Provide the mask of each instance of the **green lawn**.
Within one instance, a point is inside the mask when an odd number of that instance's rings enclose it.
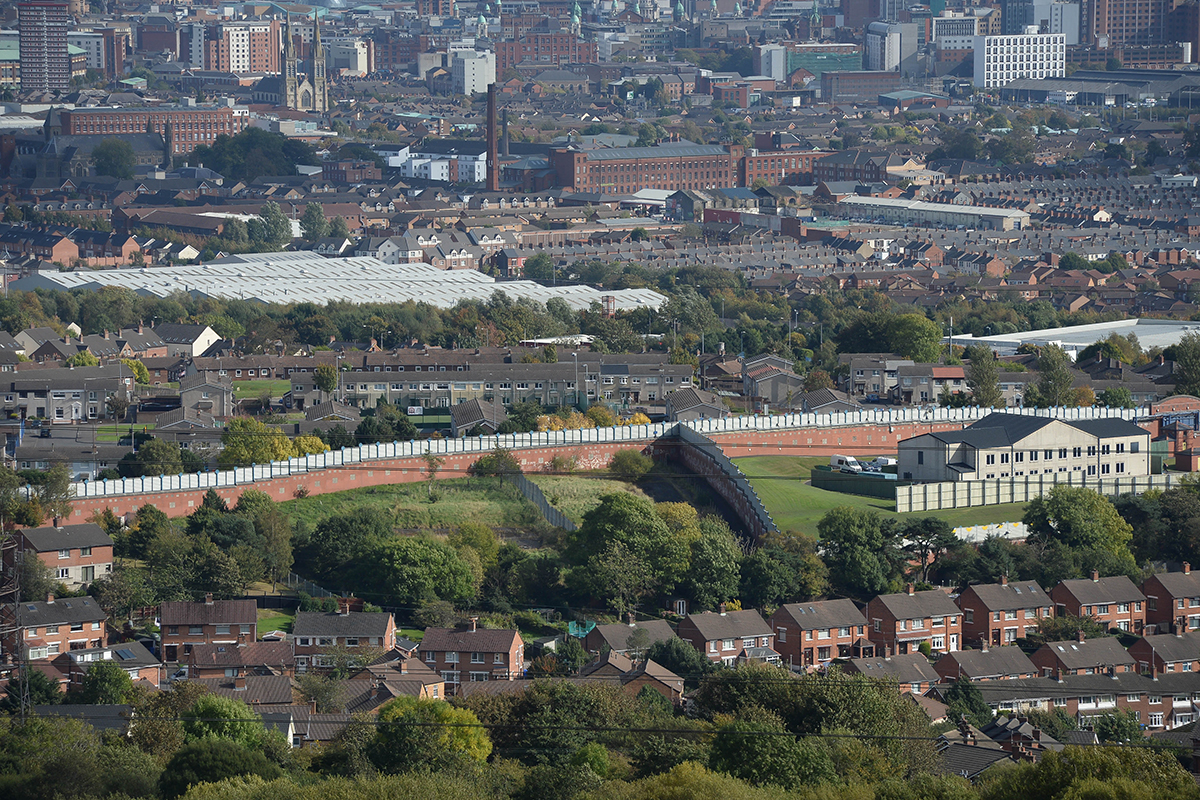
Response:
[[[540,487],[551,505],[560,510],[577,523],[582,522],[583,515],[599,504],[601,495],[619,492],[628,492],[645,497],[645,492],[635,486],[602,473],[580,473],[573,475],[549,475],[533,474],[526,476]]]
[[[258,398],[266,390],[270,390],[272,397],[279,397],[291,390],[291,383],[287,380],[235,380],[233,384],[235,400]]]
[[[750,481],[780,529],[815,532],[817,523],[827,511],[840,506],[873,509],[887,515],[902,516],[934,516],[944,519],[954,527],[1020,521],[1026,504],[1009,504],[900,515],[894,513],[895,504],[885,500],[818,489],[806,484],[813,466],[828,463],[828,457],[799,458],[783,456],[760,456],[735,459],[736,463]]]
[[[123,439],[128,440],[131,428],[130,424],[113,424],[96,426],[95,433],[95,442],[100,443],[117,443]],[[132,428],[135,433],[144,431],[151,432],[155,429],[154,423],[143,423],[134,423]],[[81,434],[86,442],[88,434]]]
[[[396,636],[406,638],[412,642],[419,643],[423,640],[424,629],[408,628],[396,628]]]
[[[410,529],[449,528],[470,521],[483,523],[494,528],[531,528],[541,519],[537,509],[522,496],[513,485],[496,478],[437,480],[435,487],[436,502],[430,502],[426,482],[363,488],[287,501],[280,504],[280,508],[294,520],[301,520],[313,525],[327,517],[366,507],[380,508],[392,515],[397,528]]]
[[[295,616],[278,609],[257,609],[257,621],[259,635],[276,630],[291,632]]]

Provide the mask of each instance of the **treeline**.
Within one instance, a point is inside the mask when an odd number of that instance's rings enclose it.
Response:
[[[182,293],[163,299],[141,296],[127,289],[15,292],[0,301],[0,324],[11,332],[38,325],[61,329],[74,321],[88,334],[135,325],[140,321],[208,323],[223,337],[239,339],[244,352],[268,351],[276,340],[322,347],[332,338],[350,342],[374,338],[387,348],[415,342],[446,347],[511,346],[526,338],[586,333],[597,338],[593,349],[603,352],[640,352],[660,341],[677,348],[680,360],[701,349],[711,353],[723,344],[728,355],[774,353],[794,361],[801,372],[815,366],[830,373],[838,369],[837,353],[893,351],[918,360],[941,360],[940,339],[953,316],[955,331],[982,335],[1118,319],[1116,311],[1105,315],[1059,312],[1048,301],[1024,302],[1015,296],[990,302],[954,302],[929,312],[897,305],[879,290],[840,290],[830,281],[824,292],[793,301],[778,293],[753,291],[739,274],[711,266],[659,269],[628,263],[589,261],[557,268],[557,279],[614,289],[647,287],[668,296],[663,308],[618,311],[611,319],[597,307],[577,312],[557,298],[543,304],[528,300],[514,301],[499,291],[485,301],[462,301],[447,310],[420,303],[360,304],[338,301],[326,304],[262,305],[248,301],[193,297]],[[232,225],[230,236],[240,239],[240,225]],[[238,249],[231,239],[216,249]],[[274,235],[263,231],[264,242]]]
[[[619,686],[538,680],[522,691],[443,700],[393,699],[381,706],[376,717],[356,716],[331,744],[293,748],[246,705],[184,680],[157,694],[139,690],[119,668],[103,662],[89,672],[88,701],[129,703],[135,713],[127,735],[99,734],[82,720],[56,717],[0,718],[0,787],[7,796],[46,800],[149,798],[200,800],[312,800],[343,797],[364,800],[416,796],[445,800],[648,800],[706,798],[765,800],[1021,800],[1028,798],[1099,798],[1103,800],[1182,800],[1200,797],[1195,782],[1170,749],[1144,747],[1072,747],[1043,753],[1036,762],[995,766],[975,784],[942,771],[935,733],[922,709],[899,693],[895,682],[839,673],[798,677],[768,665],[746,665],[702,678],[688,716],[648,686],[634,697]],[[63,700],[57,686],[43,677],[31,679],[31,693],[40,704]]]

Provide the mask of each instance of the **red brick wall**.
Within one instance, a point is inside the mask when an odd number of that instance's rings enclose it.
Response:
[[[861,456],[894,453],[900,440],[932,431],[960,430],[962,423],[906,423],[902,424],[721,433],[710,436],[730,458],[754,455],[781,455],[804,456],[843,454]],[[424,480],[424,463],[419,457],[378,461],[214,490],[230,503],[249,487],[265,492],[278,501],[289,500],[301,486],[314,495],[360,488]],[[525,472],[537,472],[554,457],[569,454],[578,456],[580,470],[603,468],[617,450],[649,447],[653,455],[666,455],[677,449],[676,439],[661,443],[649,441],[602,442],[573,448],[539,447],[515,451]],[[81,522],[109,507],[118,515],[129,514],[149,501],[170,517],[186,516],[198,507],[206,490],[77,499],[73,504],[73,519]],[[481,453],[449,455],[437,477],[442,479],[462,477]],[[699,453],[682,457],[690,468],[708,471]],[[737,502],[726,497],[745,518],[751,518]]]

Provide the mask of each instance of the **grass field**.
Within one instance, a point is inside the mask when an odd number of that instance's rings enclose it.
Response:
[[[257,624],[260,635],[275,630],[280,630],[291,633],[294,615],[288,614],[279,609],[257,609]]]
[[[131,427],[128,423],[123,424],[96,425],[95,434],[95,442],[100,443],[116,443],[124,439],[128,442]],[[152,432],[156,426],[152,423],[137,423],[132,426],[135,433],[145,431]],[[90,434],[84,431],[79,434],[86,440],[90,440]],[[29,436],[28,430],[25,436]]]
[[[235,400],[259,398],[264,390],[270,389],[272,397],[280,397],[291,389],[291,383],[287,380],[257,380],[233,381]]]
[[[529,528],[541,519],[540,513],[512,485],[496,478],[438,480],[435,487],[437,502],[430,502],[425,482],[364,488],[288,501],[280,504],[280,508],[294,520],[301,520],[314,525],[326,517],[350,512],[363,507],[379,508],[391,514],[397,527],[407,529],[444,528],[454,527],[468,521],[479,522],[495,528]]]
[[[891,516],[934,516],[944,519],[953,526],[977,525],[1020,520],[1025,508],[1025,504],[1006,504],[903,515],[894,514],[895,503],[884,500],[823,490],[806,484],[813,466],[828,463],[828,458],[798,458],[783,456],[760,456],[735,459],[736,463],[750,481],[780,529],[815,532],[817,523],[827,511],[840,506],[872,509]]]
[[[582,473],[574,475],[544,475],[532,474],[527,477],[539,486],[552,506],[560,510],[577,523],[581,523],[583,515],[599,504],[600,497],[606,494],[621,492],[629,492],[644,497],[645,493],[634,485],[610,477],[602,473]]]

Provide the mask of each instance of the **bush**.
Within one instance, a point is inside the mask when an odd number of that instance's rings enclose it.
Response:
[[[653,466],[653,460],[636,449],[617,451],[610,462],[609,467],[611,472],[626,481],[635,482],[639,480],[647,474]]]

